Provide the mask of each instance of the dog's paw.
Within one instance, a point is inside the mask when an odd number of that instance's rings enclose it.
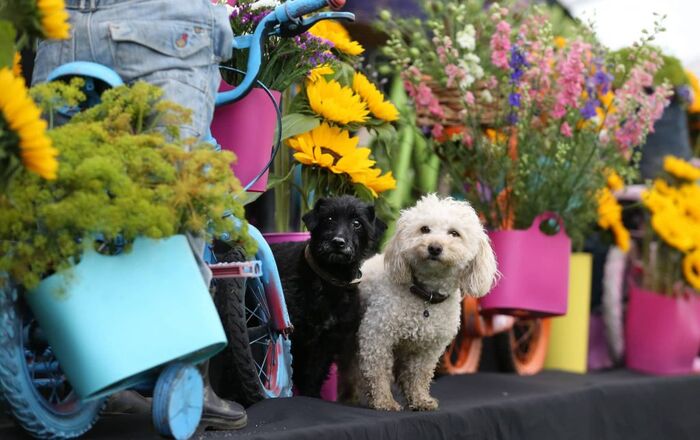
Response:
[[[383,400],[379,400],[371,402],[369,406],[374,409],[384,411],[401,411],[403,408],[399,403],[392,399],[387,399]]]
[[[409,403],[409,408],[414,411],[433,411],[438,409],[438,400],[432,397],[428,397]]]

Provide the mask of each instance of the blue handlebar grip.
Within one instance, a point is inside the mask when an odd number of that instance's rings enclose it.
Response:
[[[275,12],[280,23],[301,18],[305,15],[312,13],[331,5],[335,6],[335,4],[340,3],[338,0],[291,0],[282,4],[276,8]]]

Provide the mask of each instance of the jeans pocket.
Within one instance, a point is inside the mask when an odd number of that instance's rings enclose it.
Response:
[[[115,65],[127,81],[158,71],[173,69],[185,69],[208,66],[214,62],[214,58],[211,37],[211,29],[205,25],[184,21],[174,21],[158,22],[141,20],[143,21],[113,22],[109,24],[109,34],[112,41]]]

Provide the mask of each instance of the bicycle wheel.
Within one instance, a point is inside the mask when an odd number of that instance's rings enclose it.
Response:
[[[216,286],[215,301],[229,341],[229,348],[212,363],[212,369],[219,365],[222,370],[214,374],[219,377],[220,389],[223,396],[232,398],[245,406],[251,405],[266,398],[291,397],[292,391],[291,342],[280,333],[274,329],[270,320],[270,306],[267,302],[262,282],[258,278],[238,279],[217,279]],[[225,255],[222,261],[242,261],[244,255],[240,250],[234,249]]]
[[[467,296],[462,302],[462,313],[460,319],[461,323],[459,331],[457,335],[444,354],[441,360],[441,370],[446,373],[451,375],[473,373],[477,371],[481,360],[482,342],[482,338],[480,324],[480,318],[478,310],[478,303],[476,299]]]
[[[536,318],[534,319],[517,319],[510,330],[495,335],[494,342],[497,358],[500,366],[503,371],[516,373],[520,375],[532,375],[540,372],[543,368],[548,346],[550,330],[550,320],[545,318]]]
[[[22,428],[35,437],[45,439],[61,439],[78,437],[86,432],[94,425],[104,404],[103,399],[83,403],[74,391],[61,371],[50,346],[41,335],[41,331],[28,308],[21,300],[16,289],[7,289],[0,292],[0,393],[7,403],[14,418]]]

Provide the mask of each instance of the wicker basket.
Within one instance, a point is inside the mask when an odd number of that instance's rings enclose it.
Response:
[[[465,119],[459,115],[464,110],[463,102],[464,98],[463,94],[458,87],[447,87],[442,85],[430,76],[424,75],[422,80],[430,89],[433,94],[437,99],[445,117],[440,117],[431,113],[426,107],[416,108],[416,115],[418,126],[431,126],[440,124],[446,127],[463,126]],[[498,110],[496,105],[492,105],[487,107],[482,106],[479,116],[480,121],[482,125],[489,126],[493,125],[497,119]]]

